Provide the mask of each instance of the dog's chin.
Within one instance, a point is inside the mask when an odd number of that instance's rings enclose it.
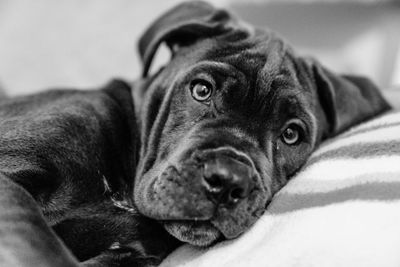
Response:
[[[173,236],[179,240],[196,246],[208,246],[212,244],[219,239],[222,235],[220,231],[208,222],[202,221],[164,221],[163,224],[164,228]]]

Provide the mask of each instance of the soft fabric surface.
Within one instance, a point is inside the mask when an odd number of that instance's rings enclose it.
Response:
[[[272,267],[353,266],[378,266],[383,267],[400,266],[400,112],[387,114],[350,130],[323,145],[315,152],[306,165],[274,198],[267,211],[249,231],[236,240],[221,243],[209,249],[201,249],[186,245],[171,254],[161,266],[265,266]]]

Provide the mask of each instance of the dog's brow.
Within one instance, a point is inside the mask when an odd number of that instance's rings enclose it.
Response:
[[[258,142],[254,137],[250,135],[245,133],[242,129],[238,127],[233,127],[235,128],[230,128],[230,132],[234,135],[239,139],[242,140],[246,140],[251,143],[256,144]]]

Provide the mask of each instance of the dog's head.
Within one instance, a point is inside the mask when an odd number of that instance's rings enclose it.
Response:
[[[283,40],[273,33],[245,25],[224,10],[220,10],[202,2],[188,2],[174,8],[155,21],[144,34],[139,43],[139,49],[144,67],[143,77],[136,95],[141,132],[141,151],[134,192],[135,203],[142,214],[160,221],[168,232],[183,241],[198,245],[208,245],[221,238],[234,238],[251,226],[262,214],[271,198],[305,162],[307,158],[321,140],[338,133],[352,125],[389,108],[375,87],[367,80],[362,78],[339,76],[328,71],[315,61],[298,57]],[[152,76],[147,73],[158,46],[164,42],[171,48],[172,57],[169,63]]]

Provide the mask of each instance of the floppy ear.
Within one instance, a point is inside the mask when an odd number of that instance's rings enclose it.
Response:
[[[312,66],[312,71],[316,85],[317,92],[321,106],[325,113],[329,127],[325,133],[326,137],[338,134],[351,126],[361,122],[390,109],[391,108],[385,100],[378,89],[369,79],[360,76],[340,75],[335,74],[321,66],[318,62],[313,61]]]
[[[145,32],[139,40],[139,52],[143,65],[143,78],[147,75],[150,66],[155,53],[161,43],[165,41],[173,53],[177,51],[180,47],[192,44],[201,38],[205,38],[222,34],[229,31],[236,22],[229,13],[224,10],[217,9],[207,3],[199,1],[186,2],[179,5],[167,12],[155,21]]]

